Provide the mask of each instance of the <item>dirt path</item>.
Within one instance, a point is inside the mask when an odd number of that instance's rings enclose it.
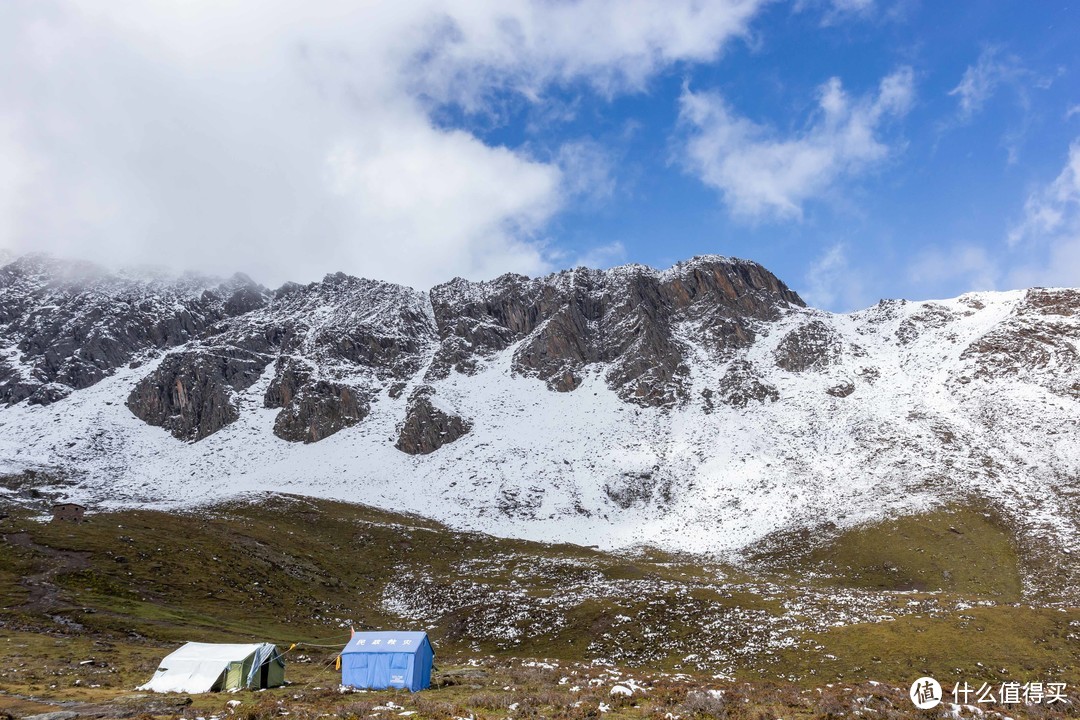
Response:
[[[4,534],[3,539],[5,543],[30,550],[39,556],[44,556],[41,561],[45,568],[39,572],[23,577],[19,583],[29,591],[28,601],[11,609],[23,612],[49,614],[67,605],[61,600],[61,590],[52,582],[57,575],[80,571],[89,567],[89,552],[60,550],[35,543],[27,532]]]

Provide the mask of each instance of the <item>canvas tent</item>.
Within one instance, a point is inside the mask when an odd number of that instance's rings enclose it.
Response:
[[[199,693],[234,689],[275,687],[284,684],[284,660],[275,645],[269,643],[249,644],[217,644],[189,642],[164,658],[150,681],[137,689],[159,692]]]
[[[341,653],[342,685],[365,689],[404,688],[415,692],[429,687],[434,656],[434,651],[425,632],[382,631],[384,632],[356,632]]]

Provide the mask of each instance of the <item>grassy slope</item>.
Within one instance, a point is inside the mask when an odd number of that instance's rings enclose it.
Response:
[[[274,497],[258,504],[236,503],[195,514],[130,511],[97,514],[86,524],[40,524],[18,515],[0,522],[0,534],[28,533],[29,543],[0,545],[0,631],[0,690],[103,700],[146,679],[165,648],[183,640],[226,641],[248,640],[344,642],[348,628],[407,626],[428,628],[444,662],[482,656],[551,658],[565,664],[602,657],[620,664],[711,675],[717,668],[753,680],[785,678],[804,688],[839,679],[849,682],[871,679],[902,685],[921,673],[943,680],[1058,679],[1080,686],[1080,611],[1020,605],[1019,556],[1007,528],[980,510],[953,508],[809,541],[801,537],[776,538],[753,556],[754,573],[650,551],[629,559],[575,546],[554,546],[454,532],[429,521],[341,503]],[[31,607],[22,606],[30,595],[17,581],[49,567],[58,551],[84,554],[86,568],[52,578],[58,590]],[[302,647],[314,662],[291,666],[290,677],[330,684],[334,674],[321,666],[333,651]],[[764,642],[779,630],[794,644],[786,649]],[[58,684],[43,667],[59,664],[68,669]],[[893,622],[865,622],[868,608],[872,617],[893,616]],[[411,603],[385,605],[382,598],[406,597]],[[715,648],[713,659],[692,657],[705,648]],[[108,664],[78,666],[84,655]]]
[[[812,543],[809,532],[772,538],[750,557],[759,566],[780,572],[793,566],[821,575],[825,581],[839,586],[898,591],[946,591],[991,598],[1001,602],[1014,602],[1021,599],[1020,563],[1015,543],[1007,526],[992,513],[977,507],[952,506],[930,514],[901,517],[839,533],[828,534]]]

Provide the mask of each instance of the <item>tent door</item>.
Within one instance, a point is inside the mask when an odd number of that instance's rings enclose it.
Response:
[[[269,688],[269,682],[270,660],[266,660],[262,665],[260,669],[259,686],[261,688]]]
[[[403,688],[411,686],[411,678],[407,679],[409,665],[412,655],[404,653],[396,653],[391,656],[389,686],[394,687]]]
[[[278,687],[284,684],[285,670],[284,659],[279,655],[267,662],[268,673],[267,678],[268,680],[267,687]]]
[[[225,674],[224,682],[220,690],[228,690],[243,687],[244,683],[243,662],[238,662],[234,661],[229,664]]]

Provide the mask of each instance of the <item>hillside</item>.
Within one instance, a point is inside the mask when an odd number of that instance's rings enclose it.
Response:
[[[10,503],[32,484],[37,491],[109,507],[187,507],[269,489],[408,510],[462,529],[537,540],[561,540],[613,549],[645,544],[742,561],[749,549],[777,534],[808,532],[816,535],[957,504],[987,505],[1009,523],[1021,546],[1063,569],[1051,579],[1026,562],[1022,571],[1029,590],[1076,598],[1076,555],[1080,482],[1078,320],[1080,292],[1063,289],[981,293],[935,302],[886,301],[861,312],[839,315],[807,308],[796,294],[756,263],[711,255],[660,271],[632,265],[605,271],[579,269],[537,279],[509,275],[484,283],[456,280],[424,292],[342,275],[270,291],[239,275],[230,281],[117,274],[28,255],[0,269],[0,331],[7,349],[0,360],[0,460]]]
[[[148,676],[163,650],[182,640],[344,643],[349,628],[408,626],[428,629],[445,667],[541,660],[552,667],[623,671],[638,677],[685,677],[682,692],[705,685],[734,688],[733,681],[812,688],[831,683],[904,687],[914,672],[935,674],[944,684],[957,680],[997,682],[1019,677],[1080,683],[1080,612],[1021,601],[1020,566],[1009,532],[995,517],[957,507],[841,535],[813,550],[791,551],[780,565],[763,553],[754,572],[653,550],[628,557],[570,545],[549,545],[457,532],[430,521],[354,505],[292,497],[265,496],[189,512],[126,510],[92,515],[86,524],[40,523],[18,512],[0,523],[0,627],[16,644],[0,643],[0,692],[110,702]],[[302,646],[297,652],[313,660],[290,670],[305,687],[333,685],[332,649]],[[80,666],[83,653],[108,664]]]

